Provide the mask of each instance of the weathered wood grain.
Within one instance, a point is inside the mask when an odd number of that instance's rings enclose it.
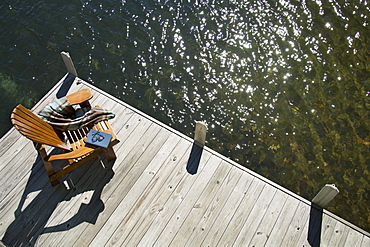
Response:
[[[190,246],[194,243],[201,243],[207,235],[220,213],[223,208],[231,206],[226,204],[228,200],[232,195],[234,189],[238,183],[243,183],[244,179],[241,182],[241,177],[244,172],[238,168],[232,167],[230,172],[227,177],[222,184],[220,189],[208,206],[203,214],[198,216],[199,222],[195,225],[194,225],[189,237],[186,240],[186,245]]]
[[[324,246],[370,246],[370,238],[368,233],[324,210],[320,214],[312,208],[310,202],[206,147],[200,149],[195,147],[192,139],[148,116],[140,111],[85,82],[78,85],[74,84],[66,92],[73,92],[85,87],[91,88],[93,93],[91,103],[116,112],[116,118],[109,120],[121,142],[114,147],[118,158],[109,164],[103,154],[64,178],[73,187],[68,191],[63,184],[51,188],[39,157],[33,148],[32,143],[12,129],[1,140],[0,159],[0,236],[3,242],[12,246],[25,245],[48,246],[307,246],[313,241]],[[32,111],[38,111],[55,99],[63,79],[34,106]],[[193,162],[194,173],[190,174],[187,169],[188,162]]]

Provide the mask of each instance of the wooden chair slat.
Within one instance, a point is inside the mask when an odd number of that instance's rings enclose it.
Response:
[[[19,131],[24,133],[35,134],[46,138],[55,139],[56,142],[63,143],[60,139],[56,134],[55,132],[51,132],[50,130],[46,129],[43,131],[36,126],[30,124],[29,125],[27,121],[23,121],[17,118],[14,118],[13,124],[16,125]]]
[[[50,125],[37,116],[27,109],[26,108],[22,109],[20,109],[24,106],[18,105],[13,112],[12,119],[19,120],[17,121],[22,122],[34,129],[40,131],[46,131],[49,133],[55,133],[55,132],[51,125]]]
[[[45,144],[65,150],[70,151],[70,149],[66,144],[62,143],[57,140],[51,139],[47,139],[49,140],[45,141],[45,136],[39,135],[36,133],[22,131],[21,133],[29,139],[38,143]]]
[[[46,126],[47,125],[42,125],[34,120],[33,118],[29,118],[27,115],[22,112],[15,112],[14,114],[13,112],[12,118],[13,122],[17,120],[17,124],[21,124],[20,126],[14,125],[20,129],[31,129],[35,132],[42,132],[43,129],[44,131],[44,133],[53,133],[54,131]]]
[[[62,141],[56,133],[54,129],[47,123],[38,117],[29,110],[19,104],[14,110],[11,116],[12,123],[19,132],[34,141],[63,149],[64,150],[70,150],[68,146]]]
[[[69,159],[73,159],[78,158],[82,156],[86,155],[100,148],[91,148],[85,146],[67,153],[61,154],[52,155],[48,160],[50,161],[57,160],[65,159],[65,160]]]
[[[53,127],[49,124],[44,121],[22,105],[18,105],[14,110],[13,113],[14,113],[25,119],[29,120],[32,123],[38,126],[46,128],[50,130],[51,131],[53,131]]]

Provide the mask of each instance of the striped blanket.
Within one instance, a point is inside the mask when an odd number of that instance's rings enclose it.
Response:
[[[54,128],[62,131],[73,130],[89,126],[101,121],[114,118],[115,114],[112,112],[99,107],[94,107],[74,108],[68,101],[65,96],[47,105],[38,115],[42,119],[53,126]]]

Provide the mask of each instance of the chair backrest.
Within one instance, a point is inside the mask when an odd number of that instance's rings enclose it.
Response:
[[[11,119],[12,123],[17,130],[23,135],[35,142],[51,146],[70,151],[70,149],[61,139],[57,134],[51,125],[47,123],[41,119],[36,115],[22,105],[17,105],[19,106],[15,107],[11,115]]]

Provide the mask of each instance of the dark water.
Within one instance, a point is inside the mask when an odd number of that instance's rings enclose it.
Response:
[[[1,136],[10,128],[9,113],[18,102],[31,107],[66,73],[59,54],[63,49],[71,53],[80,77],[192,137],[195,120],[205,120],[209,125],[208,146],[297,193],[310,200],[326,183],[335,183],[341,192],[327,207],[330,211],[370,231],[370,189],[369,185],[370,143],[369,101],[370,91],[370,40],[370,7],[366,1],[310,1],[262,1],[138,1],[134,0],[72,1],[14,1],[0,3],[0,57]]]

